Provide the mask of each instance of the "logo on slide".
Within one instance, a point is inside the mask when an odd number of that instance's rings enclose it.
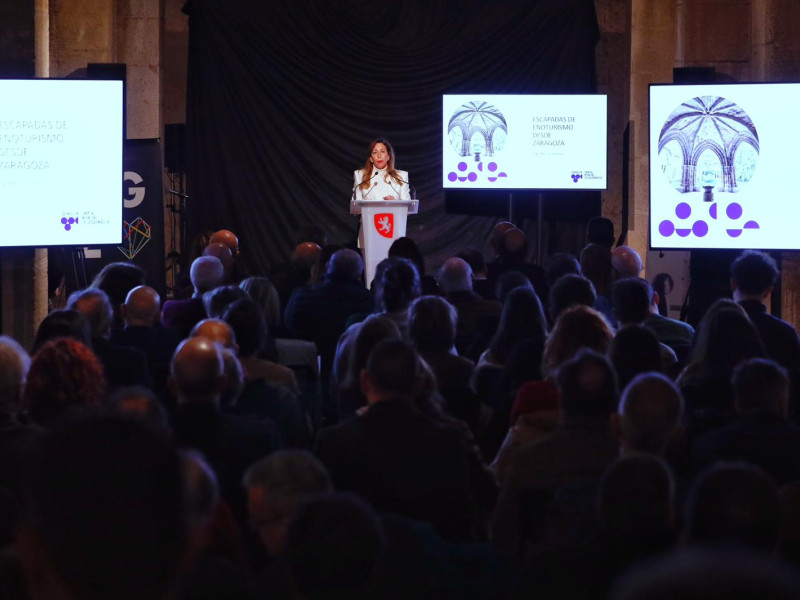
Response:
[[[64,227],[65,231],[70,231],[74,225],[79,224],[79,217],[63,217],[59,220]]]
[[[393,214],[389,213],[383,213],[374,215],[374,221],[377,232],[382,236],[388,238],[392,238],[393,234],[394,224]]]
[[[574,183],[576,183],[581,179],[583,178],[583,174],[579,172],[573,172],[571,175],[571,179],[572,179]]]
[[[663,220],[659,225],[659,233],[666,238],[672,235],[704,237],[718,220],[719,203],[725,207],[725,215],[736,225],[725,230],[729,237],[738,238],[745,229],[759,229],[759,224],[752,220],[737,224],[744,212],[740,203],[731,201],[730,194],[735,194],[753,178],[760,153],[759,137],[753,121],[743,109],[731,101],[718,96],[698,96],[684,102],[669,115],[659,135],[658,154],[662,172],[671,186],[684,197],[675,208],[675,219]],[[692,206],[701,202],[706,204],[708,214],[693,214]],[[701,211],[695,208],[695,213],[706,212],[705,208]]]
[[[151,239],[151,226],[140,217],[137,217],[129,223],[123,220],[123,245],[117,247],[129,260],[133,259]]]

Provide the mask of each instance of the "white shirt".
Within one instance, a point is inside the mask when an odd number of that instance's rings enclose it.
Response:
[[[392,196],[396,199],[401,200],[409,200],[411,199],[408,181],[408,172],[397,170],[399,177],[406,182],[401,184],[396,181],[387,175],[386,169],[380,170],[373,167],[372,177],[370,181],[370,187],[365,190],[359,187],[364,173],[363,169],[354,172],[354,196],[356,201],[365,200],[382,200],[387,196]]]

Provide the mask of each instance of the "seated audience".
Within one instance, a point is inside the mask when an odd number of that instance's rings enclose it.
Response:
[[[692,451],[698,469],[720,460],[740,460],[757,465],[763,469],[781,485],[800,479],[800,431],[787,420],[789,401],[789,380],[785,370],[771,360],[755,358],[741,363],[733,373],[733,396],[736,419],[722,428],[710,432],[694,440]]]
[[[482,297],[487,300],[496,300],[493,282],[488,279],[488,270],[483,253],[478,248],[472,247],[466,247],[457,253],[456,257],[465,260],[472,270],[473,276],[473,291]]]
[[[498,255],[496,260],[492,261],[488,266],[488,277],[491,282],[496,283],[501,275],[510,271],[515,271],[524,274],[530,281],[538,295],[543,295],[547,292],[543,268],[533,263],[527,262],[527,258],[529,247],[527,239],[524,232],[516,227],[513,227],[504,231],[495,246]]]
[[[420,277],[421,295],[441,295],[441,290],[436,280],[433,276],[426,274],[425,263],[417,245],[410,237],[400,237],[395,240],[390,247],[388,253],[389,258],[395,257],[408,259],[414,264]]]
[[[140,420],[155,430],[168,434],[170,430],[167,412],[156,394],[148,388],[143,386],[132,386],[117,389],[109,396],[108,405],[112,413],[122,415]]]
[[[617,247],[612,250],[612,266],[616,274],[616,279],[622,279],[630,277],[639,278],[643,267],[642,260],[638,252],[629,246],[623,245]]]
[[[75,310],[62,309],[50,312],[39,325],[31,349],[31,354],[35,354],[43,344],[56,338],[65,337],[73,338],[91,348],[91,328],[88,320],[84,314]]]
[[[120,308],[130,290],[134,288],[145,284],[146,274],[142,268],[131,262],[114,262],[104,266],[91,283],[89,287],[101,290],[107,294],[114,313],[111,325],[112,331],[122,330],[124,324]]]
[[[114,416],[103,416],[79,421],[49,434],[38,452],[30,476],[24,519],[18,536],[17,549],[23,565],[31,598],[70,598],[76,600],[111,598],[127,600],[162,600],[172,593],[180,570],[184,565],[187,536],[185,507],[178,456],[172,444],[162,435],[136,421]]]
[[[451,540],[471,540],[475,536],[466,451],[460,432],[452,427],[437,422],[421,413],[414,405],[414,398],[423,391],[423,368],[419,355],[406,343],[399,340],[384,340],[373,349],[361,377],[362,390],[367,398],[369,408],[361,415],[320,432],[316,442],[315,452],[329,470],[337,489],[356,492],[369,501],[379,511],[392,512],[432,523],[440,534]]]
[[[202,297],[207,292],[219,286],[224,278],[224,269],[222,263],[217,258],[209,256],[202,256],[191,262],[190,275],[193,292],[191,299],[181,300],[174,300],[165,302],[162,308],[162,322],[164,326],[176,329],[181,336],[185,337],[195,324],[207,316]]]
[[[611,309],[612,305],[612,289],[616,274],[612,266],[611,251],[600,244],[588,244],[582,251],[580,256],[581,274],[592,282],[597,296],[596,308],[606,316],[613,325],[614,319]]]
[[[277,337],[278,332],[283,332],[283,321],[281,310],[280,299],[276,288],[268,278],[264,277],[249,277],[239,282],[239,287],[246,292],[250,297],[261,309],[269,329],[275,332]]]
[[[495,284],[494,296],[503,305],[509,293],[515,289],[522,287],[535,292],[534,288],[529,279],[522,273],[515,271],[509,271],[499,276]]]
[[[569,308],[579,305],[595,308],[597,297],[593,284],[587,279],[581,275],[565,274],[556,281],[550,289],[548,300],[548,315],[551,323],[555,323],[562,312]]]
[[[663,372],[661,347],[653,332],[639,324],[629,324],[621,327],[610,344],[608,355],[617,373],[620,387],[624,388],[637,374],[649,372]]]

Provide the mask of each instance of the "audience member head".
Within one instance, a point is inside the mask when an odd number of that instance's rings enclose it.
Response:
[[[251,300],[250,296],[242,289],[234,285],[227,285],[218,287],[203,294],[203,303],[208,317],[213,318],[221,318],[224,313],[230,305],[237,301],[246,299]]]
[[[520,287],[510,291],[505,301],[496,333],[491,342],[489,348],[493,360],[502,365],[515,346],[524,340],[532,338],[543,339],[547,336],[547,323],[540,300],[534,291],[525,287]]]
[[[384,534],[380,522],[372,508],[363,501],[349,494],[326,494],[314,497],[299,508],[289,527],[285,555],[289,570],[292,587],[297,597],[306,600],[338,600],[342,598],[353,600],[363,600],[367,598],[385,548]]]
[[[31,362],[30,358],[20,344],[10,337],[6,336],[0,336],[0,412],[7,413],[16,413],[19,409]]]
[[[648,454],[629,454],[616,459],[605,471],[601,479],[598,503],[599,522],[602,528],[610,533],[627,537],[643,537],[649,533],[668,534],[672,532],[674,523],[675,486],[670,468],[661,458]]]
[[[789,403],[790,383],[786,370],[770,359],[752,358],[739,364],[734,371],[732,380],[734,395],[734,405],[737,413],[742,414],[753,411],[764,411],[786,417],[788,413]]]
[[[593,284],[598,296],[610,298],[614,279],[614,271],[611,262],[611,251],[606,247],[599,244],[588,244],[582,251],[580,257],[581,271],[583,276],[590,280]]]
[[[69,338],[60,338],[44,344],[32,358],[23,397],[23,404],[29,411],[33,420],[44,427],[50,427],[67,414],[87,409],[91,410],[100,408],[106,397],[106,383],[102,366],[91,350],[79,342]]]
[[[776,262],[773,258],[764,252],[753,250],[746,250],[733,261],[731,268],[731,286],[733,290],[734,299],[738,301],[748,299],[763,300],[770,294],[779,274]]]
[[[719,463],[706,471],[697,479],[687,501],[686,529],[685,534],[689,543],[709,545],[722,545],[739,544],[756,550],[771,552],[776,548],[781,520],[780,504],[775,483],[761,468],[743,463]]]
[[[237,236],[230,230],[223,229],[215,232],[210,238],[209,243],[221,243],[229,249],[233,257],[239,256],[239,241]]]
[[[161,299],[157,291],[149,286],[137,286],[130,291],[125,299],[124,303],[121,307],[121,315],[126,326],[138,326],[149,327],[155,325],[159,320]]]
[[[748,600],[756,598],[760,600],[791,600],[800,596],[800,578],[794,568],[774,558],[739,547],[722,548],[687,548],[645,563],[627,572],[619,579],[613,592],[609,595],[610,600],[723,600]]]
[[[72,293],[69,297],[67,303],[67,308],[75,310],[85,315],[89,323],[92,337],[94,339],[110,337],[112,319],[114,314],[111,304],[108,297],[105,292],[96,288],[87,288]]]
[[[472,270],[473,274],[476,279],[481,278],[485,278],[487,274],[487,267],[483,253],[477,248],[469,246],[463,249],[455,255],[467,262]]]
[[[629,277],[615,282],[613,286],[613,309],[614,315],[621,324],[643,323],[648,318],[653,299],[653,289],[646,280],[635,277]]]
[[[194,290],[195,297],[201,295],[219,286],[223,281],[225,274],[224,268],[222,263],[217,257],[204,255],[194,260],[191,265],[190,272],[190,277]]]
[[[37,453],[28,488],[27,514],[17,545],[34,597],[78,598],[88,600],[115,598],[123,600],[155,600],[165,598],[173,587],[185,551],[186,530],[179,461],[175,448],[164,436],[136,421],[117,416],[105,415],[79,421],[50,433]]]
[[[643,266],[641,257],[636,250],[627,245],[623,245],[615,248],[612,252],[612,265],[617,274],[617,278],[623,278],[632,277],[637,278],[640,276]]]
[[[107,295],[114,313],[112,325],[114,329],[121,329],[123,325],[120,313],[120,307],[130,290],[145,283],[145,271],[140,267],[130,262],[115,262],[104,266],[94,279],[89,287],[101,290]]]
[[[222,265],[224,274],[224,280],[229,280],[230,278],[234,263],[234,257],[230,248],[226,245],[222,243],[212,241],[207,245],[203,251],[203,256],[208,257],[214,257],[218,259]]]
[[[406,310],[411,301],[420,296],[421,291],[420,278],[416,268],[411,261],[401,258],[388,258],[377,265],[375,279],[375,300],[377,309],[382,312],[393,313]]]
[[[348,365],[348,371],[343,378],[342,387],[346,389],[360,389],[360,373],[366,366],[368,358],[374,347],[380,342],[386,339],[401,339],[401,334],[396,324],[388,318],[373,314],[368,317],[360,326],[350,350]]]
[[[717,301],[709,308],[699,324],[694,344],[690,353],[688,364],[680,379],[704,379],[709,378],[721,381],[729,382],[735,367],[742,361],[752,358],[765,356],[764,346],[759,334],[740,305],[728,299],[722,299]]]
[[[619,393],[615,374],[609,361],[602,355],[585,348],[579,351],[575,357],[567,361],[560,366],[556,375],[556,384],[559,390],[561,411],[565,418],[584,417],[603,418],[607,419],[617,406]]]
[[[441,353],[450,352],[454,347],[457,321],[457,311],[447,300],[438,296],[423,296],[413,301],[409,308],[409,338],[420,353]]]
[[[620,439],[622,454],[641,452],[659,455],[663,454],[670,441],[681,425],[684,407],[684,401],[678,388],[670,379],[658,373],[647,373],[636,376],[624,389],[617,413],[612,419],[613,428]]]
[[[423,257],[416,243],[410,237],[400,237],[393,242],[390,247],[388,253],[388,257],[394,257],[405,258],[411,261],[416,267],[420,277],[425,276],[425,265]]]
[[[509,293],[513,290],[519,288],[526,288],[534,292],[533,286],[527,276],[520,272],[511,270],[501,274],[497,279],[495,286],[495,297],[502,303],[504,303]]]
[[[440,268],[438,274],[438,283],[445,294],[473,291],[473,280],[472,271],[468,263],[462,259],[453,257],[447,260]]]
[[[527,239],[523,231],[515,227],[506,231],[503,235],[499,254],[505,261],[520,262],[525,260],[528,250],[528,244]]]
[[[329,263],[333,255],[340,250],[344,249],[344,247],[340,245],[326,245],[321,248],[311,269],[310,274],[309,285],[315,286],[322,282],[325,276],[328,272]]]
[[[566,309],[580,305],[594,308],[597,296],[592,282],[580,275],[566,274],[559,278],[550,289],[548,305],[550,319],[553,324]]]
[[[244,371],[235,351],[231,349],[222,347],[221,351],[225,381],[221,394],[220,403],[222,407],[230,407],[235,406],[245,387],[245,378]]]
[[[43,319],[38,328],[30,353],[34,355],[43,344],[54,339],[65,337],[73,338],[91,348],[91,327],[87,318],[84,314],[76,310],[65,309],[52,311]]]
[[[413,399],[420,390],[422,377],[421,359],[415,350],[406,342],[402,340],[388,339],[380,342],[374,347],[367,360],[366,368],[361,375],[361,388],[369,404],[385,400],[398,398],[408,400]]]
[[[572,358],[583,347],[605,355],[614,336],[613,332],[602,315],[593,309],[585,306],[576,306],[565,311],[556,322],[546,342],[543,357],[544,365],[548,371],[554,370],[565,361]]]
[[[563,276],[569,274],[581,276],[581,271],[580,264],[577,258],[571,254],[567,253],[557,253],[550,256],[547,262],[545,270],[545,278],[549,289]]]
[[[654,371],[658,373],[661,369],[661,347],[654,333],[642,325],[636,324],[629,324],[618,330],[609,347],[609,357],[617,373],[620,387],[624,388],[637,374]]]
[[[239,355],[243,358],[256,357],[264,347],[268,336],[266,323],[258,306],[248,298],[234,302],[226,309],[222,319],[232,328],[238,345]]]
[[[189,337],[203,337],[211,340],[219,344],[224,348],[231,349],[238,352],[238,348],[234,332],[230,325],[224,320],[216,318],[207,318],[196,324],[192,330]]]
[[[167,414],[157,395],[150,388],[143,386],[128,386],[116,390],[109,396],[109,406],[112,412],[121,415],[140,420],[156,430],[166,433],[169,429],[169,424]]]
[[[244,475],[243,484],[246,489],[250,519],[268,553],[273,557],[282,556],[285,550],[287,531],[292,518],[299,506],[318,494],[325,494],[334,491],[329,473],[323,464],[309,452],[301,450],[282,450],[274,453],[250,466]]]
[[[497,255],[501,254],[502,250],[503,237],[508,230],[517,228],[514,224],[507,221],[501,221],[494,226],[490,235],[490,244]]]
[[[265,318],[269,327],[275,327],[281,325],[281,308],[279,295],[275,287],[270,280],[265,277],[248,277],[240,282],[239,287],[246,292],[255,303],[261,308]]]
[[[182,341],[172,357],[170,385],[178,400],[178,404],[211,404],[218,405],[224,385],[224,366],[220,348],[217,344],[205,338],[195,337]]]
[[[364,270],[364,264],[360,254],[350,249],[340,249],[332,255],[327,267],[327,274],[333,277],[354,281],[360,281]]]
[[[322,249],[321,246],[313,242],[306,241],[297,245],[293,251],[291,257],[291,262],[296,271],[303,274],[309,273],[317,258]]]
[[[613,222],[609,219],[604,217],[596,217],[588,220],[586,231],[586,244],[599,244],[609,249],[609,252],[615,241]]]
[[[214,231],[208,230],[204,230],[199,233],[193,238],[189,255],[192,261],[203,255],[203,251],[210,242]]]

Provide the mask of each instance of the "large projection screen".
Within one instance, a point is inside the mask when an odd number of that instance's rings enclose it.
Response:
[[[0,246],[66,246],[120,243],[122,235],[122,164],[123,90],[121,81],[36,79],[32,80],[0,80],[0,194],[4,214],[0,221]]]
[[[778,250],[800,249],[800,237],[795,229],[800,213],[800,193],[791,182],[797,170],[797,143],[800,138],[800,120],[795,115],[800,102],[800,84],[710,84],[706,85],[651,85],[650,90],[650,247],[656,249],[739,249],[752,248]]]
[[[607,99],[605,95],[501,95],[470,94],[443,96],[442,140],[443,154],[443,189],[562,189],[601,190],[606,188],[607,156]]]

